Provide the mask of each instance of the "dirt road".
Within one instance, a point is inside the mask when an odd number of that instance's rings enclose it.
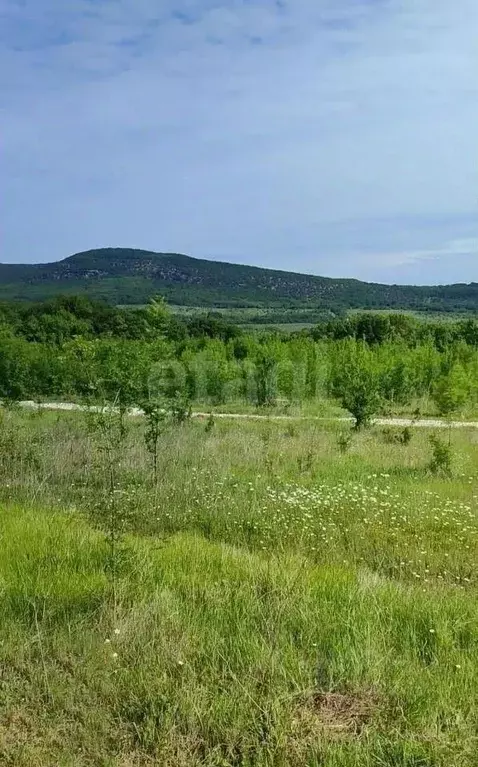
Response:
[[[423,428],[459,428],[478,429],[478,421],[453,421],[449,422],[441,419],[421,419],[417,421],[407,418],[395,418],[379,417],[372,420],[372,424],[380,426],[391,426],[402,427],[411,426]],[[298,420],[332,422],[352,423],[354,419],[347,417],[294,416],[286,415],[277,415],[230,413],[219,413],[213,412],[214,419],[249,420],[278,421],[287,421]],[[23,408],[28,409],[64,411],[100,412],[105,409],[101,406],[93,406],[81,405],[76,403],[52,402],[37,403],[33,401],[23,401],[18,404]],[[139,417],[143,415],[143,411],[138,408],[131,408],[128,414],[134,417]],[[192,418],[209,418],[210,412],[192,412]]]

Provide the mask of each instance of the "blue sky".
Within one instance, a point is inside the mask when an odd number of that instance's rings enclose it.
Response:
[[[196,256],[334,276],[351,276],[374,281],[426,283],[478,280],[478,45],[478,2],[472,0],[143,0],[0,0],[0,83],[2,122],[1,261],[8,262],[53,261],[92,247],[121,246],[184,252]]]

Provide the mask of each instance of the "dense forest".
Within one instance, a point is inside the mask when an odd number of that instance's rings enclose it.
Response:
[[[320,312],[327,310],[339,313],[349,309],[410,309],[424,311],[476,311],[478,307],[478,283],[430,287],[383,285],[351,279],[337,279],[193,258],[186,255],[120,248],[105,248],[78,253],[58,262],[46,264],[0,264],[0,300],[43,300],[62,294],[82,294],[114,304],[145,304],[155,294],[162,294],[171,304],[216,307],[301,307]]]
[[[0,396],[7,399],[38,398],[78,398],[140,406],[155,399],[213,406],[241,402],[257,406],[275,405],[278,400],[291,404],[333,398],[362,423],[375,413],[408,406],[423,397],[431,397],[439,413],[446,415],[473,410],[478,403],[478,321],[472,319],[446,323],[423,323],[404,315],[361,314],[325,322],[309,330],[288,334],[277,331],[245,332],[214,313],[181,319],[171,313],[163,299],[153,300],[143,309],[120,309],[86,299],[65,297],[41,304],[4,304],[0,306]]]

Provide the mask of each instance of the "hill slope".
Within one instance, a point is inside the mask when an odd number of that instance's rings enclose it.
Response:
[[[388,308],[445,311],[460,310],[478,310],[478,283],[428,287],[383,285],[351,279],[336,279],[193,258],[186,255],[120,248],[105,248],[78,253],[56,263],[31,265],[0,264],[0,300],[41,300],[60,294],[77,294],[86,293],[92,297],[104,299],[112,303],[139,304],[146,302],[152,295],[161,293],[172,303],[195,306],[306,306],[335,309],[362,308]]]

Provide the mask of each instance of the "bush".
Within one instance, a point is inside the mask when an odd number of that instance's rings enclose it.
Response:
[[[452,450],[451,445],[442,440],[438,435],[432,434],[429,439],[432,449],[433,456],[430,465],[430,470],[435,474],[444,474],[451,477],[452,471]]]

